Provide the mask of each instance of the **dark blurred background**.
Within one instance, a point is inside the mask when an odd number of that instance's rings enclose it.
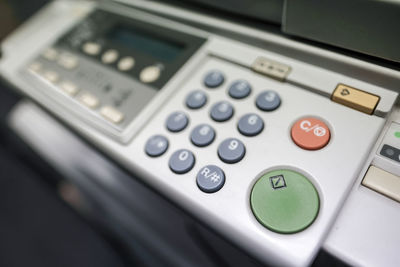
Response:
[[[128,266],[137,264],[125,260],[117,244],[100,229],[82,217],[69,204],[79,200],[80,196],[76,188],[64,181],[61,175],[54,170],[11,132],[6,123],[7,115],[11,109],[21,98],[0,79],[0,266],[10,267],[29,266],[38,266],[42,267],[55,266]],[[17,27],[49,1],[45,0],[0,0],[0,42]]]

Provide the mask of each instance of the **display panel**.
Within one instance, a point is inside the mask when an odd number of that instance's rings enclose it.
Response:
[[[147,33],[124,25],[117,25],[108,32],[107,36],[110,41],[119,45],[134,49],[152,56],[157,59],[166,62],[170,62],[176,59],[185,49],[185,45],[180,43],[171,41],[164,38],[160,38],[156,35]]]

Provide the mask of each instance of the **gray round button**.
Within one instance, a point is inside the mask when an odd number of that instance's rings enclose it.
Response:
[[[256,101],[256,106],[260,109],[264,111],[272,111],[278,108],[281,102],[280,96],[274,91],[271,90],[263,92],[257,96]]]
[[[235,81],[230,87],[228,92],[231,97],[237,99],[245,98],[246,97],[250,94],[251,90],[251,86],[250,85],[247,81],[243,80],[237,80],[239,81]]]
[[[222,101],[213,105],[212,109],[211,107],[211,112],[210,114],[212,119],[216,121],[221,122],[228,120],[232,117],[234,111],[232,106],[229,102],[223,101]]]
[[[224,76],[222,72],[214,70],[215,71],[211,71],[208,73],[207,74],[204,79],[204,83],[207,87],[211,88],[215,88],[221,85],[224,81]]]
[[[186,106],[192,109],[197,109],[202,107],[206,104],[207,100],[207,96],[203,91],[198,90],[191,92],[186,98]]]
[[[167,119],[166,125],[168,130],[169,130],[172,132],[178,132],[184,129],[188,124],[188,118],[185,113],[181,112],[175,112],[171,114]]]
[[[240,118],[240,119],[238,123],[238,129],[240,133],[246,136],[254,136],[258,134],[263,130],[264,126],[263,119],[262,121],[261,117],[255,114],[247,114]]]
[[[212,193],[216,192],[222,188],[225,182],[225,176],[223,171],[218,167],[214,165],[208,165],[200,169],[200,170],[197,175],[196,180],[198,187],[204,192],[208,193]]]
[[[228,138],[221,143],[218,148],[218,155],[223,162],[228,163],[234,163],[238,162],[244,157],[245,153],[245,147],[241,141],[235,138]]]
[[[146,143],[145,147],[145,151],[149,156],[154,157],[160,156],[165,153],[165,152],[167,149],[169,144],[167,138],[161,135],[155,135],[151,137],[150,137]]]
[[[197,126],[196,126],[191,133],[191,137],[190,137],[193,144],[197,146],[202,147],[206,146],[212,143],[215,137],[215,133],[214,129],[210,126],[206,124],[202,124]]]
[[[195,160],[194,156],[192,152],[186,149],[182,149],[173,153],[170,158],[169,162],[169,166],[172,171],[178,174],[182,174],[187,172],[191,170],[194,166]]]

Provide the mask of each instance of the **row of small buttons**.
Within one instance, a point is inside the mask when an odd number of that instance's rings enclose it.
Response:
[[[255,104],[260,110],[265,111],[272,111],[278,108],[281,102],[279,94],[272,90],[268,90],[259,94],[256,98]],[[206,104],[207,100],[207,95],[203,91],[199,90],[195,90],[189,94],[186,98],[186,106],[191,109],[198,109],[202,107]],[[224,114],[222,121],[228,120],[233,113],[233,108],[228,102],[224,101],[219,103],[220,105],[216,105],[213,107],[217,108],[219,107]],[[230,89],[229,94],[230,95],[240,96],[238,92],[232,93]],[[240,95],[245,97],[249,95],[250,91],[248,93]],[[238,82],[235,82],[232,86],[235,88]],[[215,119],[217,121],[221,121],[217,115]],[[239,84],[244,82],[243,81],[239,81]],[[232,97],[237,99],[240,97]],[[230,107],[226,106],[229,105]]]
[[[71,82],[69,81],[61,81],[59,84],[58,82],[60,78],[58,73],[52,70],[47,70],[43,69],[43,67],[41,63],[37,62],[33,62],[28,66],[28,70],[38,75],[39,75],[51,83],[56,84],[58,83],[59,88],[60,88],[66,93],[72,96],[77,94],[79,90],[77,86]]]
[[[262,93],[256,98],[256,105],[260,110],[267,111],[272,111],[278,108],[281,102],[279,95],[275,92],[270,90]],[[244,80],[238,80],[233,82],[228,91],[228,94],[233,98],[237,99],[241,99],[247,97],[250,93],[252,89],[250,84]],[[205,77],[203,81],[206,87],[211,88],[216,88],[222,85],[225,79],[223,73],[219,71],[210,71]]]
[[[218,147],[218,151],[217,152],[219,157],[223,162],[231,164],[236,163],[243,159],[246,151],[244,144],[239,140],[235,138],[228,138],[223,141]],[[213,129],[207,125],[199,125],[192,131],[191,139],[194,144],[198,146],[205,146],[209,144],[213,141],[215,137],[215,133]],[[156,157],[160,156],[165,153],[169,145],[168,140],[163,136],[159,135],[155,135],[150,138],[147,142],[145,146],[145,150],[148,155],[152,157]],[[205,128],[208,129],[206,134],[209,137],[202,137],[193,142],[194,135],[192,134],[195,133],[198,135],[202,135],[199,132]],[[174,172],[181,173],[181,171],[172,167],[171,168]],[[188,168],[186,172],[192,168]],[[189,163],[187,166],[191,166]]]
[[[201,190],[208,193],[212,193],[221,189],[225,182],[225,176],[223,170],[214,165],[207,165],[199,171],[196,177],[196,183]],[[245,148],[242,142],[234,138],[230,138],[223,141],[218,148],[218,155],[223,162],[230,163],[234,163],[240,161],[244,156],[245,152]],[[181,174],[189,172],[195,166],[195,155],[189,150],[185,149],[181,149],[174,152],[171,156],[168,163],[169,167],[174,173]],[[158,157],[165,153],[169,145],[166,137],[159,135],[155,135],[148,140],[145,146],[145,150],[148,155],[152,157]]]
[[[87,55],[94,56],[95,56],[101,53],[101,48],[100,44],[93,42],[87,42],[83,44],[82,49]],[[119,54],[117,50],[113,49],[108,49],[110,50],[107,50],[102,54],[101,59],[104,64],[111,64],[117,61],[119,57]],[[122,71],[127,71],[133,68],[135,64],[135,60],[132,56],[128,56],[120,59],[117,65],[118,69]]]
[[[321,121],[313,117],[309,117],[298,120],[292,127],[291,132],[292,140],[300,147],[304,149],[311,150],[319,149],[326,145],[330,138],[329,128]],[[218,167],[214,165],[209,165],[202,168],[199,172],[196,177],[198,187],[203,191],[209,193],[218,191],[223,185],[225,181],[225,176],[222,170]],[[241,161],[244,157],[246,153],[245,145],[239,140],[235,138],[227,138],[219,144],[217,151],[218,157],[225,163],[232,164]],[[169,161],[169,166],[172,171],[178,174],[186,173],[190,171],[195,164],[195,157],[191,151],[186,149],[181,149],[172,154]],[[255,136],[262,132],[264,128],[264,123],[260,116],[252,112],[241,117],[238,122],[237,128],[240,133],[246,136]],[[200,124],[193,129],[190,135],[190,139],[193,144],[197,146],[202,147],[209,145],[214,141],[216,135],[214,130],[209,124]],[[277,109],[280,105],[281,101],[279,96],[276,92],[268,90],[260,93],[256,98],[255,103],[258,109],[265,111],[271,111]],[[228,101],[221,101],[214,104],[210,110],[210,116],[214,121],[221,122],[229,120],[233,115],[234,111],[233,107]],[[158,135],[150,138],[146,144],[145,150],[148,155],[153,157],[163,155],[168,147],[168,140],[163,136]],[[189,117],[183,112],[178,111],[169,115],[166,122],[166,128],[172,132],[178,132],[184,130],[189,123]],[[246,80],[236,80],[229,88],[228,93],[232,98],[239,99],[247,97],[251,91],[251,86]],[[186,106],[191,109],[198,109],[204,106],[207,102],[207,97],[206,93],[200,90],[195,90],[188,94],[186,98]],[[204,80],[204,84],[209,88],[215,88],[223,84],[225,79],[221,72],[214,71],[207,74]]]
[[[199,188],[203,191],[209,193],[218,191],[223,185],[225,181],[225,176],[223,171],[218,167],[214,165],[209,165],[202,168],[196,176],[196,181]],[[223,162],[231,164],[238,162],[244,158],[246,150],[244,144],[239,140],[235,138],[227,138],[218,147],[217,153],[219,157]],[[195,163],[195,157],[192,152],[186,149],[181,149],[172,154],[169,161],[169,166],[172,171],[178,174],[189,172],[193,167]],[[246,114],[238,121],[238,129],[241,134],[248,136],[254,136],[260,133],[264,129],[264,124],[261,118],[255,114]],[[190,135],[190,139],[193,144],[200,147],[206,146],[212,143],[215,138],[215,130],[210,126],[206,124],[200,124],[193,129]],[[210,113],[212,119],[219,122],[227,121],[233,116],[234,110],[231,104],[226,101],[220,101],[212,106]],[[158,135],[150,138],[146,144],[145,149],[147,154],[154,157],[162,155],[168,149],[168,140],[162,136]],[[174,112],[167,118],[166,125],[167,129],[172,132],[177,132],[181,131],[187,127],[189,120],[186,114],[182,112]],[[239,99],[248,96],[251,91],[251,85],[242,79],[233,83],[229,90],[229,95],[233,98]],[[204,106],[207,101],[207,96],[202,90],[197,90],[190,93],[186,98],[186,104],[189,109],[198,109]],[[272,110],[278,107],[280,103],[279,95],[272,91],[268,91],[260,94],[259,98],[269,96],[266,100],[271,100],[271,94],[275,97],[273,100],[278,100],[278,104],[274,103],[265,108],[261,108],[265,102],[271,102],[257,99],[256,104],[261,110]],[[216,88],[224,82],[224,76],[216,72],[207,75],[204,81],[207,87]]]
[[[44,70],[42,64],[38,62],[34,62],[29,65],[28,70],[42,77],[51,83],[55,85],[68,95],[73,96],[77,95],[80,89],[73,83],[69,81],[64,80],[59,82],[60,78],[58,73],[52,70]],[[105,106],[100,109],[100,114],[105,118],[110,121],[114,123],[119,123],[124,119],[124,114],[110,106]],[[100,104],[99,99],[95,96],[87,92],[84,92],[79,95],[78,100],[87,107],[92,109],[96,109]]]
[[[264,123],[260,116],[254,113],[246,114],[240,118],[237,126],[240,133],[246,136],[253,136],[257,135],[263,131],[264,127]],[[182,112],[178,111],[168,116],[166,122],[166,126],[169,131],[174,132],[178,132],[184,130],[188,124],[189,120],[186,114]],[[226,112],[222,112],[219,108],[220,106],[225,104],[225,102],[215,104],[217,105],[211,109],[211,116],[214,120],[218,121],[222,121],[223,118],[230,118],[233,112],[229,109],[229,105]],[[198,126],[199,128],[194,129],[199,131],[192,132],[192,141],[194,136],[201,135],[202,140],[206,140],[206,137],[211,134],[209,133],[214,131],[209,125],[210,130],[206,129],[206,125],[202,125],[202,127]],[[192,142],[196,145],[198,143]]]
[[[57,61],[57,64],[69,70],[73,69],[77,67],[79,62],[78,58],[70,54],[66,53],[61,53],[57,50],[54,48],[47,48],[42,54],[42,56],[46,59],[50,61]]]
[[[328,143],[330,138],[330,132],[328,127],[321,121],[313,117],[309,117],[298,120],[292,127],[291,135],[294,142],[299,146],[305,149],[311,150],[320,149]],[[200,170],[196,177],[197,184],[200,189],[205,192],[210,193],[218,191],[223,185],[225,181],[225,176],[222,170],[218,167],[214,165],[208,165]],[[246,152],[244,144],[239,140],[235,138],[227,138],[218,147],[217,153],[219,157],[223,162],[232,164],[242,160]],[[169,161],[169,166],[172,171],[178,174],[188,173],[194,167],[195,161],[195,157],[192,152],[186,149],[182,149],[173,153]],[[203,124],[194,128],[191,135],[191,140],[195,145],[204,146],[211,144],[215,137],[215,131],[209,125]],[[145,150],[148,155],[154,157],[160,156],[165,153],[168,147],[168,140],[163,136],[157,135],[150,138],[145,145]],[[254,115],[242,117],[247,119]]]
[[[258,108],[264,111],[271,111],[279,107],[281,101],[279,95],[273,91],[265,91],[260,94],[256,99],[256,104]],[[234,110],[232,106],[229,102],[225,101],[221,101],[213,105],[210,112],[210,115],[212,119],[218,122],[223,122],[229,120],[233,116]],[[191,92],[186,99],[186,106],[192,109],[197,109],[203,107],[207,101],[207,97],[205,93],[199,90]],[[260,117],[254,115],[248,123],[253,125],[257,123],[256,128],[260,128],[262,131],[263,124],[261,119],[255,119]],[[240,132],[248,136],[252,136],[259,133],[257,130],[255,134],[245,130]],[[245,125],[244,120],[240,123],[242,130]]]
[[[207,165],[201,169],[196,176],[196,183],[201,190],[207,193],[212,193],[216,192],[221,189],[225,182],[225,175],[223,171],[218,167],[214,165]],[[173,153],[170,158],[169,162],[169,166],[171,170],[178,174],[182,174],[187,172],[192,169],[195,163],[195,158],[192,152],[186,149],[180,149]]]
[[[139,78],[142,82],[146,83],[150,83],[156,81],[160,77],[161,73],[161,68],[155,65],[153,66],[148,66],[143,69],[140,73]],[[120,59],[117,64],[117,68],[121,71],[125,72],[131,70],[135,65],[135,59],[131,56],[125,56]],[[104,52],[101,57],[101,61],[105,64],[112,64],[116,62],[120,56],[117,50],[113,49],[109,49]],[[93,42],[87,42],[83,44],[82,49],[86,54],[92,56],[96,56],[100,54],[101,48],[100,44]]]

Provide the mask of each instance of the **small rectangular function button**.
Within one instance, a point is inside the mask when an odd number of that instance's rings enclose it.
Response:
[[[114,123],[118,123],[122,121],[124,117],[124,114],[112,107],[108,106],[103,106],[105,107],[102,107],[100,112],[103,117]]]
[[[78,65],[78,58],[72,55],[66,53],[62,53],[64,54],[61,54],[57,63],[61,66],[65,68],[66,69],[70,70],[76,68]]]
[[[361,184],[394,200],[400,202],[400,177],[392,174],[388,172],[376,167],[371,165],[368,170]]]
[[[385,144],[384,144],[380,152],[380,156],[381,155],[385,157],[389,158],[398,162],[400,162],[400,149],[398,149],[389,145]]]
[[[78,87],[73,83],[68,81],[62,81],[59,85],[59,86],[62,90],[63,91],[69,95],[74,96],[72,95],[76,95],[78,91]]]
[[[59,76],[57,72],[49,70],[48,70],[43,73],[43,78],[52,83],[56,83],[59,79]]]
[[[97,107],[99,105],[99,101],[97,97],[89,93],[84,93],[79,97],[79,101],[86,106],[93,109]]]
[[[28,66],[28,70],[34,73],[39,73],[42,69],[42,64],[39,62],[33,62]]]
[[[59,53],[56,49],[52,48],[47,48],[44,52],[43,50],[42,56],[46,59],[50,61],[54,61],[58,58],[59,54]]]
[[[332,96],[333,101],[344,105],[349,107],[367,114],[372,115],[380,99],[380,97],[358,89],[343,84],[339,84],[336,88]]]
[[[257,72],[268,76],[278,80],[280,81],[284,81],[288,75],[291,70],[291,67],[287,65],[267,59],[262,57],[258,57],[252,65],[252,69]]]

